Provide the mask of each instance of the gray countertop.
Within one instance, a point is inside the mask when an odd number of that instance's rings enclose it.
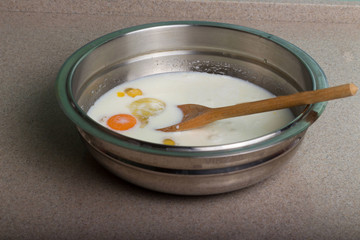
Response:
[[[5,0],[0,3],[0,137],[0,239],[360,239],[360,94],[354,97],[330,102],[322,116],[309,129],[304,140],[297,153],[277,175],[246,189],[214,196],[190,197],[169,195],[146,190],[128,183],[114,176],[97,163],[86,151],[74,127],[58,107],[54,87],[58,70],[69,55],[84,44],[106,33],[126,27],[143,23],[173,20],[201,20],[227,22],[254,28],[268,32],[290,41],[310,54],[323,68],[331,86],[352,82],[360,86],[360,4],[299,4],[285,3],[220,1],[88,1],[72,5],[72,1],[15,1]]]

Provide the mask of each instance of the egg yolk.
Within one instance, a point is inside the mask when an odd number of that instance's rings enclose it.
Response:
[[[120,97],[124,97],[125,95],[125,93],[123,92],[117,92],[117,96]]]
[[[113,116],[108,119],[107,124],[111,129],[118,130],[122,131],[127,130],[135,126],[136,122],[136,118],[131,115],[127,114],[118,114]]]
[[[175,145],[175,142],[171,139],[164,139],[163,142],[163,144],[168,145]]]
[[[137,96],[141,96],[143,94],[141,90],[140,89],[128,88],[123,91],[129,96],[133,98]]]
[[[158,115],[165,110],[166,104],[162,101],[158,99],[152,98],[142,98],[133,102],[129,105],[129,108],[132,114],[139,120],[141,124],[140,128],[141,128],[145,127],[148,123],[150,117]]]

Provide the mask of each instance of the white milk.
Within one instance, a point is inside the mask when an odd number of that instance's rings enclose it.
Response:
[[[175,106],[188,103],[199,104],[210,107],[218,107],[232,105],[244,102],[255,101],[275,97],[271,93],[266,90],[246,81],[227,76],[203,73],[189,72],[181,72],[177,73],[167,73],[149,76],[119,85],[101,96],[89,110],[88,115],[96,121],[107,127],[106,120],[111,116],[122,113],[128,114],[132,114],[129,108],[131,103],[142,98],[154,98],[163,101],[166,105],[165,111],[156,116],[150,117],[148,123],[145,127],[141,127],[139,120],[134,127],[128,130],[115,132],[134,138],[150,142],[159,143],[163,143],[164,139],[170,139],[174,141],[175,145],[188,146],[204,146],[231,143],[252,139],[269,133],[277,130],[289,123],[294,117],[290,110],[286,109],[221,120],[215,122],[201,128],[187,131],[168,133],[155,130],[161,128],[169,126],[180,122],[182,118],[182,112]],[[134,97],[127,96],[119,97],[116,93],[123,92],[127,88],[136,88],[142,90],[142,95]]]

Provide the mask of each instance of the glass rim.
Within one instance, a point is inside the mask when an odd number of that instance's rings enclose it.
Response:
[[[139,25],[112,32],[98,38],[86,44],[73,53],[64,63],[60,69],[56,81],[56,95],[60,106],[69,119],[78,127],[93,136],[115,145],[133,150],[156,154],[178,156],[185,156],[198,157],[205,156],[230,155],[235,153],[252,151],[261,148],[265,148],[276,144],[299,134],[306,130],[313,122],[306,120],[307,116],[312,112],[316,113],[318,118],[325,109],[326,102],[317,103],[310,105],[307,109],[288,124],[282,128],[276,131],[257,138],[244,141],[220,145],[202,146],[170,146],[148,142],[127,137],[111,131],[104,131],[104,127],[89,120],[86,114],[76,103],[72,95],[71,82],[73,74],[78,64],[89,54],[94,50],[107,42],[130,33],[141,30],[174,25],[219,27],[249,33],[269,40],[279,45],[294,54],[304,65],[310,75],[314,90],[328,87],[328,83],[325,75],[322,69],[312,57],[298,47],[287,41],[274,35],[255,29],[237,25],[225,23],[198,21],[168,21]]]

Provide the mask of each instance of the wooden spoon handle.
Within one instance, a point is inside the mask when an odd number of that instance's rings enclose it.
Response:
[[[333,87],[321,89],[320,90],[308,91],[301,92],[290,95],[277,97],[253,102],[237,104],[237,105],[230,106],[212,109],[217,113],[213,115],[218,115],[217,120],[245,115],[275,110],[287,108],[295,106],[311,104],[335,99],[342,98],[355,95],[358,89],[356,85],[351,83]]]

